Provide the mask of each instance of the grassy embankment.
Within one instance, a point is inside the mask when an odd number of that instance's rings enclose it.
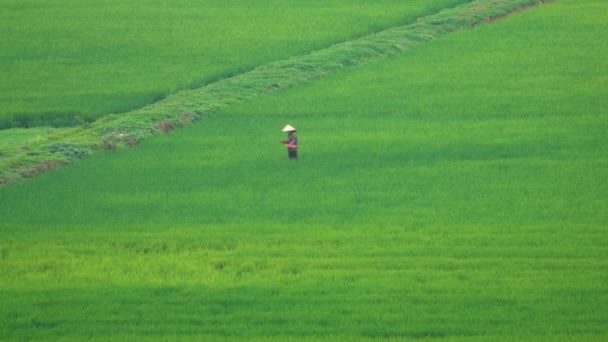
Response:
[[[110,115],[92,124],[77,128],[55,131],[45,136],[35,130],[36,137],[19,146],[14,144],[8,149],[0,151],[0,184],[10,184],[60,165],[71,163],[90,154],[95,149],[114,149],[124,144],[132,146],[147,137],[200,119],[228,105],[279,90],[291,87],[337,71],[349,66],[362,64],[371,60],[392,55],[457,29],[468,28],[495,17],[503,15],[516,8],[537,2],[532,0],[522,0],[498,3],[488,0],[477,0],[456,8],[418,19],[415,24],[398,27],[306,55],[264,65],[249,72],[216,82],[201,88],[175,94],[156,104],[122,115]],[[10,131],[0,134],[10,140],[15,133]]]
[[[606,58],[607,46],[598,40],[606,30],[605,2],[563,0],[469,31],[459,32],[389,60],[344,72],[290,91],[232,106],[201,124],[143,142],[138,149],[100,156],[0,191],[1,213],[1,338],[89,338],[136,339],[172,337],[255,339],[315,338],[337,339],[446,337],[456,339],[601,340],[607,337],[608,278],[607,183]],[[278,130],[288,121],[300,129],[301,161],[288,163]]]

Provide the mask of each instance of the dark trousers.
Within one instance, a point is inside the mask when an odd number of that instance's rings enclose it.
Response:
[[[298,158],[297,154],[297,150],[288,150],[288,153],[289,159],[293,159],[297,160]]]

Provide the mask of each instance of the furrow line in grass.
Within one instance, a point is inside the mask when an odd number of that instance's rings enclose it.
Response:
[[[537,0],[475,0],[419,19],[413,24],[395,27],[311,53],[264,65],[247,72],[206,85],[196,89],[182,91],[146,107],[123,114],[109,115],[87,126],[63,130],[29,146],[24,146],[7,155],[0,156],[0,185],[10,184],[59,166],[70,164],[98,150],[112,150],[126,146],[134,146],[140,141],[151,136],[168,132],[177,127],[184,126],[200,120],[227,106],[280,90],[291,88],[350,67],[365,64],[375,60],[392,56],[457,30],[467,29],[505,16],[528,7],[549,2]]]

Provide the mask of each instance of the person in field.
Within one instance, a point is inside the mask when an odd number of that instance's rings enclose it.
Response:
[[[289,159],[297,160],[298,158],[298,140],[296,132],[296,129],[290,125],[286,125],[283,129],[282,131],[288,133],[288,137],[287,140],[283,140],[281,141],[282,143],[287,145],[288,155]]]

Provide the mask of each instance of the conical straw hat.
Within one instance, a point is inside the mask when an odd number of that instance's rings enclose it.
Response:
[[[296,131],[296,129],[290,125],[289,124],[285,126],[282,130],[282,132],[287,132]]]

